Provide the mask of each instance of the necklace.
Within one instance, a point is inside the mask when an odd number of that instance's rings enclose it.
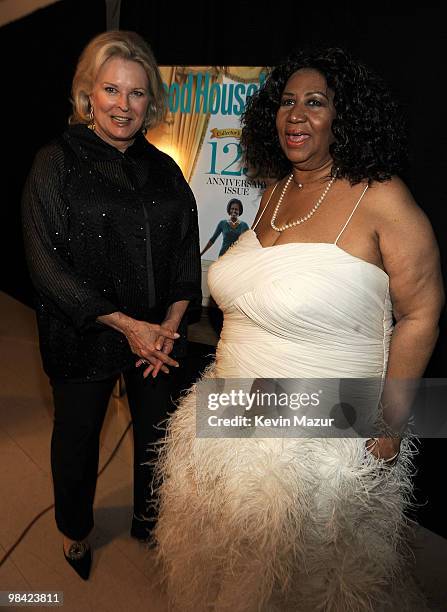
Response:
[[[283,188],[274,211],[270,222],[271,226],[275,231],[280,232],[303,223],[311,218],[322,203],[336,178],[337,169],[321,195],[313,207],[308,214],[295,221],[285,224],[280,227],[276,226],[275,223],[277,215],[285,194],[293,178],[293,173],[290,174]]]

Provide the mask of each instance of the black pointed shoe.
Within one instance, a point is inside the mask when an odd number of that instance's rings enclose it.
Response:
[[[92,560],[92,555],[90,545],[85,542],[80,542],[74,541],[69,548],[68,554],[64,553],[65,558],[70,565],[83,580],[88,580],[90,572]]]

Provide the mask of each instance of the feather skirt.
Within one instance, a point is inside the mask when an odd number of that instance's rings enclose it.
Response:
[[[165,440],[160,443],[155,483],[159,496],[159,520],[154,534],[157,544],[157,558],[164,580],[171,610],[186,612],[289,612],[367,612],[421,612],[427,608],[411,576],[413,558],[411,550],[412,524],[405,516],[412,502],[412,460],[417,445],[410,439],[403,439],[399,460],[395,466],[388,467],[365,450],[365,439],[280,438],[258,439],[201,439],[196,437],[196,388],[195,384],[182,399],[179,407],[170,419]]]

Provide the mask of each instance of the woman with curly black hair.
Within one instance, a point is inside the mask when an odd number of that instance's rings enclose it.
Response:
[[[212,246],[221,233],[223,237],[222,245],[219,253],[219,257],[226,253],[226,252],[239,238],[241,234],[249,229],[249,227],[245,222],[238,219],[243,213],[243,206],[241,200],[234,198],[227,203],[227,212],[229,216],[229,220],[223,219],[218,223],[214,233],[201,252],[201,257]]]
[[[281,101],[285,86],[290,76],[299,70],[315,70],[324,77],[326,86],[331,90],[333,97],[331,106],[334,113],[331,129],[332,135],[328,153],[337,171],[338,178],[346,178],[353,184],[366,180],[371,181],[384,181],[403,170],[406,158],[406,137],[403,116],[400,108],[381,78],[359,62],[355,61],[343,50],[335,48],[310,52],[303,51],[289,57],[287,61],[273,70],[263,88],[248,100],[243,119],[244,126],[241,141],[249,167],[263,175],[279,179],[290,173],[292,161],[282,147],[275,123],[279,106],[285,104]],[[310,102],[315,106],[321,103]]]
[[[405,432],[411,400],[410,388],[393,385],[393,380],[417,380],[423,373],[436,341],[438,320],[443,298],[437,245],[429,222],[397,174],[403,162],[404,141],[401,116],[393,99],[379,79],[339,48],[296,54],[272,71],[262,88],[248,102],[243,119],[242,143],[247,163],[257,174],[277,179],[264,193],[253,229],[244,233],[228,253],[210,267],[208,281],[213,297],[224,312],[224,324],[214,366],[184,400],[172,418],[159,465],[161,504],[156,534],[173,607],[184,610],[287,611],[314,612],[411,611],[427,609],[411,577],[409,522],[405,513],[411,503],[414,444]],[[303,419],[287,434],[266,432],[265,421],[244,422],[237,439],[229,432],[218,440],[196,438],[196,411],[201,409],[200,385],[213,379],[292,379],[291,389],[301,390],[317,379],[321,385],[341,380],[340,390],[352,379],[359,380],[363,405],[354,404],[355,418],[324,432],[324,425],[305,431],[309,420]],[[299,407],[314,425],[320,409],[309,402]],[[342,391],[328,407],[342,406]],[[356,418],[369,424],[359,434]]]

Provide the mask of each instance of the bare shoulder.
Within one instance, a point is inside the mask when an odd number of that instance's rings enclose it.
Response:
[[[392,296],[395,312],[401,314],[406,311],[413,302],[420,305],[422,294],[437,304],[442,302],[442,287],[439,260],[439,250],[431,224],[427,216],[417,204],[406,185],[397,177],[385,182],[373,184],[370,195],[378,241],[384,267],[389,276]]]
[[[419,231],[424,230],[428,231],[431,227],[430,223],[425,213],[416,202],[410,191],[404,182],[399,177],[392,177],[390,180],[382,182],[374,182],[370,187],[369,199],[372,205],[372,212],[373,212],[378,233],[384,232],[398,226],[401,231],[407,231],[411,228],[418,227]]]

